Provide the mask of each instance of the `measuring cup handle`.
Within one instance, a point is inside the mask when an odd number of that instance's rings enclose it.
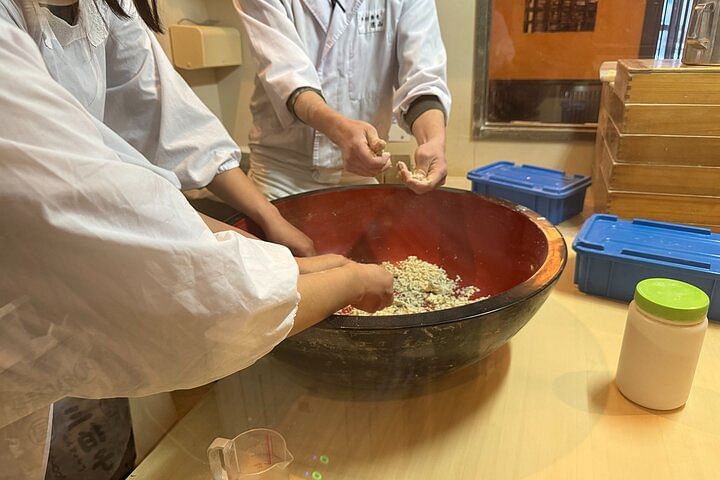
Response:
[[[229,480],[227,470],[225,465],[224,450],[233,440],[222,438],[216,438],[208,448],[208,457],[213,480]]]

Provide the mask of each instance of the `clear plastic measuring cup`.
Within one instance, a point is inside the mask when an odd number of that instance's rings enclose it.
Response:
[[[214,480],[289,480],[289,474],[287,467],[294,459],[292,454],[288,451],[284,437],[277,432],[269,429],[258,428],[247,431],[230,440],[223,438],[216,438],[208,449],[210,467]]]

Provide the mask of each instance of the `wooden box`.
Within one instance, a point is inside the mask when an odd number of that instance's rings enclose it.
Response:
[[[701,135],[720,136],[720,105],[704,104],[648,104],[624,103],[614,90],[611,94],[602,97],[605,102],[603,108],[609,113],[620,133],[675,135]]]
[[[720,167],[706,167],[667,165],[658,165],[635,163],[621,163],[615,159],[606,142],[601,137],[596,154],[596,160],[609,186],[615,190],[654,193],[666,193],[673,194],[718,196],[717,202],[720,202]]]
[[[596,161],[594,166],[592,192],[595,211],[614,214],[624,218],[641,218],[708,227],[720,232],[720,198],[711,196],[688,195],[626,191],[614,189],[609,186],[601,167],[601,162]],[[598,160],[601,154],[597,154]]]
[[[605,111],[601,110],[598,126],[598,136],[603,137],[613,157],[618,161],[624,163],[634,163],[658,165],[678,165],[720,167],[720,136],[657,135],[645,134],[631,134],[621,133],[613,121]]]
[[[644,104],[706,104],[720,105],[720,66],[686,66],[677,60],[619,60],[616,67],[617,72],[614,81],[614,90],[618,97],[623,103]]]
[[[619,61],[614,83],[604,82],[596,146],[592,192],[596,210],[628,218],[641,218],[703,226],[720,229],[720,75],[720,67],[681,67],[675,63],[644,61]]]

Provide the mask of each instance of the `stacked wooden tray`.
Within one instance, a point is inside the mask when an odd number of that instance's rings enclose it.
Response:
[[[596,155],[593,176],[593,194],[597,210],[631,218],[643,218],[705,226],[720,230],[720,67],[685,67],[673,62],[645,60],[623,60],[618,63],[615,82],[604,84],[596,145]]]

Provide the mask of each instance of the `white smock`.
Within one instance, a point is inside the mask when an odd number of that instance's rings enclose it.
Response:
[[[407,131],[404,115],[418,97],[429,95],[437,97],[449,115],[451,100],[446,80],[446,53],[441,37],[434,0],[341,0],[344,10],[338,6],[333,9],[329,0],[234,0],[242,19],[259,66],[251,107],[254,123],[250,134],[251,164],[250,175],[269,198],[274,198],[304,191],[350,183],[366,183],[373,180],[344,173],[341,152],[327,137],[296,119],[285,104],[296,88],[311,87],[321,91],[329,106],[348,118],[368,122],[376,128],[381,138],[387,138],[393,117]]]
[[[241,152],[219,121],[198,98],[171,65],[154,35],[139,18],[131,0],[120,0],[121,5],[132,19],[119,19],[103,1],[80,0],[78,22],[71,26],[34,0],[0,0],[0,18],[29,33],[37,45],[51,77],[69,91],[91,115],[108,126],[154,165],[174,173],[184,190],[205,187],[219,173],[239,166]]]
[[[0,15],[0,288],[0,479],[44,479],[51,403],[66,396],[93,398],[140,396],[201,385],[245,368],[282,341],[291,329],[298,302],[296,261],[285,247],[245,238],[231,231],[213,235],[178,190],[180,173],[153,165],[53,79],[35,42],[21,27]],[[136,145],[164,150],[176,146],[191,158],[199,149],[183,146],[179,129],[171,146]],[[156,90],[150,82],[135,93],[149,102]],[[205,175],[200,167],[182,173],[186,182]],[[163,102],[182,104],[195,100],[165,98]],[[117,50],[130,61],[132,50]],[[143,29],[136,34],[149,37]]]

